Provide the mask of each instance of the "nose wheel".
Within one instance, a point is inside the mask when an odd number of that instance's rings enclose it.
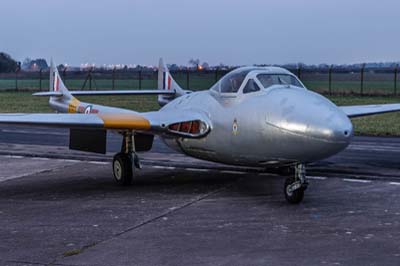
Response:
[[[297,204],[299,203],[303,200],[304,196],[304,191],[306,190],[308,183],[306,179],[305,166],[304,164],[299,164],[295,166],[295,171],[294,176],[289,177],[285,180],[284,189],[284,194],[287,201],[292,204]]]

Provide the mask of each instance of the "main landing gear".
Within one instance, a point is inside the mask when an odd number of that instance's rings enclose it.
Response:
[[[286,179],[284,186],[284,191],[285,197],[288,202],[293,204],[297,204],[301,202],[303,199],[304,195],[304,191],[306,190],[308,183],[306,177],[305,165],[303,164],[297,164],[295,167],[294,171],[294,175],[291,176]]]
[[[125,132],[120,154],[119,152],[114,156],[113,163],[113,173],[116,183],[120,185],[127,186],[132,184],[135,168],[141,169],[140,161],[135,151],[134,142],[134,136],[131,132],[126,134]]]

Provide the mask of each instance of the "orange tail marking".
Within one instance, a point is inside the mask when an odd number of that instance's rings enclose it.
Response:
[[[80,101],[75,98],[72,98],[69,103],[68,106],[68,113],[76,113],[77,111],[78,106],[79,108],[80,102]]]

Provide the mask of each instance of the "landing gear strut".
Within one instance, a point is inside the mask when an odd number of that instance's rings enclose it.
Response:
[[[305,165],[303,164],[297,164],[295,167],[294,175],[290,177],[287,178],[284,185],[284,191],[285,197],[288,202],[293,204],[297,204],[300,203],[303,199],[304,195],[304,191],[306,190],[308,183],[306,177]]]
[[[141,168],[140,160],[135,151],[134,142],[134,135],[131,131],[124,134],[123,144],[122,142],[121,152],[115,155],[113,161],[113,173],[115,181],[120,185],[126,186],[132,184],[133,177],[135,168]]]

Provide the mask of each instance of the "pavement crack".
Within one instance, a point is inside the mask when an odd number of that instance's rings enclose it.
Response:
[[[102,241],[103,242],[114,239],[115,238],[124,234],[132,231],[142,227],[148,224],[158,220],[166,216],[183,209],[192,205],[200,201],[218,193],[224,190],[232,185],[234,183],[231,183],[214,190],[195,198],[190,201],[168,210],[154,217],[144,221],[139,224],[129,228],[119,233],[115,234],[110,238],[106,240]]]
[[[77,253],[69,255],[70,256],[78,255],[83,253],[88,249],[94,247],[98,245],[112,240],[129,232],[131,232],[151,223],[159,220],[166,216],[179,211],[192,205],[198,203],[198,202],[218,193],[230,187],[241,179],[235,179],[234,181],[223,185],[220,187],[202,195],[191,199],[187,202],[180,205],[176,207],[168,209],[160,214],[148,219],[143,221],[136,225],[128,228],[120,232],[115,234],[108,238],[100,241],[96,243],[94,243],[81,247]],[[58,257],[51,263],[48,265],[60,265],[56,262],[65,257],[64,253],[63,255]]]
[[[8,260],[4,261],[0,260],[0,263],[6,263],[5,265],[9,264],[8,263],[29,265],[34,265],[45,266],[48,264],[42,263],[34,262],[19,260]]]

